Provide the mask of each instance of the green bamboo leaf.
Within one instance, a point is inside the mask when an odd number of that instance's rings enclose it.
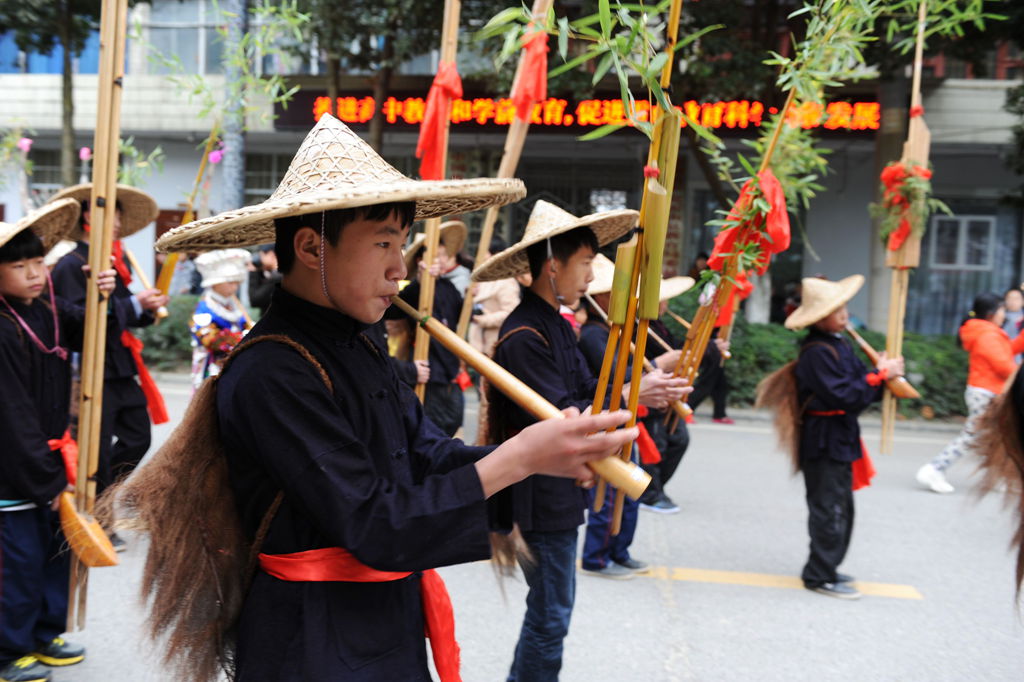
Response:
[[[602,35],[607,38],[611,36],[612,26],[612,18],[610,9],[609,0],[599,0],[598,5],[598,13],[600,21]]]
[[[480,32],[496,27],[503,26],[514,21],[523,15],[523,9],[520,7],[510,7],[503,10],[490,19],[483,27]]]
[[[558,19],[558,52],[564,62],[567,58],[568,48],[569,26],[567,17],[562,17]]]
[[[592,79],[592,85],[596,85],[608,72],[612,65],[612,53],[610,52],[604,55],[598,63]]]
[[[647,68],[646,77],[649,79],[653,79],[658,77],[668,60],[670,55],[666,52],[662,52],[655,56],[651,61]]]
[[[596,50],[592,50],[573,58],[573,59],[549,71],[548,77],[553,78],[582,64],[592,59],[601,54],[602,50],[598,49]]]
[[[623,124],[605,124],[577,138],[580,141],[589,141],[602,138],[626,126]]]
[[[736,157],[745,171],[752,177],[756,175],[756,172],[753,166],[747,158],[744,155],[740,154]]]

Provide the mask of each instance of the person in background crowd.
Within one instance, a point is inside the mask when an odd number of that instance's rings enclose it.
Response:
[[[945,471],[966,453],[974,448],[976,424],[994,397],[1001,393],[1016,368],[1013,355],[1024,351],[1024,334],[1017,334],[1012,341],[1003,328],[1005,313],[1003,298],[994,293],[984,293],[976,296],[971,310],[959,329],[959,341],[969,355],[969,367],[964,399],[968,409],[968,417],[960,434],[941,452],[917,471],[916,479],[919,484],[935,493],[946,494],[954,492],[954,487],[946,480]]]
[[[695,280],[699,280],[702,272],[707,269],[707,265],[709,257],[709,254],[705,252],[700,252],[695,259],[694,263],[687,275]]]
[[[514,277],[498,280],[471,284],[474,291],[473,301],[474,303],[469,332],[469,342],[480,352],[490,355],[494,344],[498,337],[498,331],[510,312],[518,305],[521,299],[520,286]],[[501,238],[496,236],[491,240],[487,257],[504,250],[507,246]]]
[[[733,420],[726,415],[729,386],[725,367],[723,361],[724,354],[729,350],[730,345],[728,341],[718,338],[719,329],[717,327],[713,332],[712,342],[708,344],[699,369],[693,392],[688,401],[694,413],[705,398],[711,396],[713,404],[713,423],[729,425],[734,424]],[[687,423],[695,423],[691,416]]]
[[[260,246],[253,260],[253,268],[250,272],[248,289],[250,304],[259,310],[259,316],[264,315],[269,304],[275,287],[281,280],[282,276],[278,269],[277,257],[272,243]]]
[[[1024,320],[1024,292],[1019,288],[1009,288],[1004,295],[1005,319],[1003,325],[1003,329],[1007,334],[1009,338],[1014,339],[1021,331]],[[1015,354],[1014,358],[1017,364],[1021,364],[1022,354]]]
[[[169,298],[156,289],[146,289],[133,294],[128,287],[132,280],[130,265],[122,258],[122,239],[144,228],[158,216],[158,206],[151,196],[130,186],[118,185],[114,227],[114,262],[118,283],[109,301],[110,313],[117,321],[116,329],[108,331],[105,351],[102,413],[97,494],[118,478],[132,472],[149,449],[151,438],[151,411],[155,416],[162,407],[162,399],[142,360],[141,343],[129,330],[153,325],[156,311],[167,304]],[[80,266],[88,262],[91,230],[89,201],[93,185],[85,184],[64,189],[54,195],[51,202],[67,196],[81,201],[82,211],[79,227],[73,234],[78,241],[75,249],[59,261],[53,271],[53,285],[57,295],[76,305],[85,306],[87,280]],[[116,549],[123,550],[124,543],[115,532],[110,538]]]
[[[205,253],[197,257],[195,262],[203,276],[204,294],[197,304],[190,325],[193,350],[192,375],[193,388],[197,390],[204,380],[219,373],[227,356],[241,340],[252,324],[237,294],[240,284],[246,280],[251,254],[245,249],[224,249]]]

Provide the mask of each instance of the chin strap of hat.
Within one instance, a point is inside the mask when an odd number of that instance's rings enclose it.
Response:
[[[555,279],[549,268],[548,273],[548,278],[554,297],[559,304],[564,304],[564,297],[559,292],[556,286]],[[554,258],[550,237],[546,238],[547,256],[547,260],[553,260]]]
[[[321,211],[321,225],[320,232],[321,242],[319,250],[319,266],[322,291],[325,297],[332,308],[340,311],[340,309],[334,301],[329,292],[327,285],[325,252],[327,243],[325,232],[326,211]]]

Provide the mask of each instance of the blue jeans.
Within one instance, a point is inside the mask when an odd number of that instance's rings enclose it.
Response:
[[[568,632],[575,595],[575,566],[577,531],[573,529],[565,531],[532,531],[522,533],[537,563],[524,567],[525,578],[530,589],[526,600],[527,608],[508,678],[508,682],[544,682],[557,681],[562,661],[563,641]]]
[[[611,561],[622,563],[630,559],[629,547],[633,540],[637,524],[639,503],[627,496],[624,503],[620,534],[613,536],[611,532],[611,525],[614,502],[612,492],[616,490],[610,486],[606,490],[605,502],[600,512],[593,512],[593,505],[595,494],[594,489],[588,490],[588,507],[586,531],[583,548],[582,567],[588,570],[595,570],[603,568]]]

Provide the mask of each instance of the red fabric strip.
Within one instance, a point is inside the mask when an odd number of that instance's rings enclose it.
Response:
[[[153,424],[162,424],[170,421],[165,402],[154,380],[145,365],[141,352],[144,346],[143,342],[128,331],[123,330],[120,340],[123,346],[129,349],[132,355],[140,381],[140,384],[147,401],[147,407]]]
[[[870,486],[871,480],[877,473],[862,438],[861,441],[862,457],[851,464],[852,474],[852,490],[856,491],[862,488]]]
[[[660,453],[655,443],[651,437],[644,423],[638,421],[637,425],[639,433],[637,440],[641,464],[658,464],[662,458]]]
[[[122,280],[125,286],[131,283],[132,279],[131,272],[123,258],[124,251],[123,244],[120,240],[115,240],[112,244],[113,265],[117,273]]]
[[[871,386],[877,387],[883,383],[888,377],[887,369],[869,373],[865,377],[866,382]]]
[[[846,410],[838,410],[816,411],[807,411],[806,414],[810,416],[830,417],[835,416],[841,416],[846,414]]]
[[[516,116],[521,120],[529,122],[534,104],[547,98],[547,55],[549,50],[547,33],[542,30],[535,30],[524,42],[524,55],[519,77],[513,88],[510,96],[516,107]],[[533,26],[532,22],[528,28]]]
[[[79,450],[76,442],[72,437],[68,429],[60,439],[49,439],[48,445],[52,451],[56,450],[60,450],[69,484],[73,486],[76,485]]]
[[[259,564],[263,571],[280,580],[296,582],[384,582],[403,579],[412,573],[381,571],[365,565],[344,548],[333,547],[280,555],[258,554]],[[434,663],[442,682],[461,682],[459,647],[455,638],[454,614],[449,594],[443,580],[435,570],[426,570],[421,573],[421,589],[426,635],[429,639]]]
[[[415,156],[421,160],[420,171],[421,178],[425,180],[440,180],[444,178],[444,169],[442,161],[445,127],[447,121],[450,116],[452,99],[461,98],[463,93],[461,79],[453,62],[441,62],[428,95]]]

